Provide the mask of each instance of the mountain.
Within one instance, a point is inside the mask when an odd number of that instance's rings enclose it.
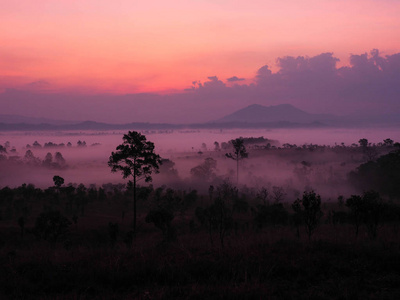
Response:
[[[273,106],[264,106],[256,104],[253,104],[215,121],[218,123],[230,123],[234,122],[249,123],[268,123],[285,122],[306,124],[318,122],[321,123],[335,119],[334,115],[322,114],[311,114],[303,111],[289,104],[285,104]]]
[[[202,129],[223,129],[240,128],[244,129],[269,128],[314,128],[333,127],[350,128],[361,127],[366,128],[380,126],[400,126],[400,118],[398,114],[394,114],[382,116],[367,116],[363,115],[335,116],[327,114],[314,114],[308,113],[288,104],[272,106],[265,106],[253,104],[224,117],[213,122],[184,124],[135,122],[131,123],[115,124],[111,124],[91,121],[79,122],[50,120],[50,119],[25,117],[13,115],[0,115],[0,131],[71,130],[176,130],[185,128]]]
[[[58,120],[57,120],[45,118],[38,118],[16,115],[0,114],[0,123],[9,124],[18,124],[22,123],[29,124],[44,124],[61,125],[72,124],[77,122]]]

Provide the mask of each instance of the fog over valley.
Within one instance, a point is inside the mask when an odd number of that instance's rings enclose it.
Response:
[[[348,182],[348,174],[367,160],[359,145],[359,139],[366,138],[371,146],[377,146],[375,156],[387,153],[390,150],[382,146],[384,139],[400,140],[400,134],[397,129],[280,129],[248,130],[242,129],[220,130],[142,130],[148,140],[155,144],[155,151],[165,160],[158,174],[153,175],[153,186],[166,186],[189,190],[194,189],[206,192],[209,186],[228,180],[236,185],[236,162],[226,157],[233,149],[229,141],[243,136],[249,156],[239,162],[239,186],[257,190],[264,187],[272,191],[274,187],[284,189],[286,201],[291,201],[306,189],[313,189],[330,199],[342,194],[349,195],[357,191]],[[0,188],[7,186],[16,187],[24,183],[31,183],[38,187],[45,188],[53,185],[53,176],[58,175],[64,178],[66,183],[102,186],[107,183],[127,183],[119,173],[111,173],[107,163],[111,153],[122,142],[123,131],[42,131],[38,132],[1,132],[0,142],[7,150],[2,154],[0,178]],[[148,185],[144,181],[139,185]],[[27,158],[27,151],[31,152]]]

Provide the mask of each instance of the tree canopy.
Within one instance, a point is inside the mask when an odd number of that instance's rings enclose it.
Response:
[[[129,131],[128,134],[124,134],[123,139],[123,143],[116,147],[117,152],[112,152],[108,162],[112,172],[121,171],[124,179],[133,176],[136,180],[145,179],[146,183],[152,181],[151,175],[153,171],[157,173],[161,162],[161,157],[154,152],[154,144],[151,142],[146,140],[146,137],[140,133],[135,131]]]
[[[367,190],[372,189],[389,196],[397,198],[400,193],[400,149],[379,157],[376,161],[370,161],[359,166],[356,171],[350,172],[349,177],[352,183],[361,190]]]

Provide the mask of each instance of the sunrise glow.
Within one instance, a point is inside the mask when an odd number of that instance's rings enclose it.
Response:
[[[378,47],[383,54],[392,54],[400,51],[400,3],[396,1],[330,1],[326,0],[288,1],[163,1],[52,1],[48,0],[28,1],[2,1],[0,13],[0,89],[14,88],[32,90],[122,93],[175,91],[189,87],[194,80],[205,80],[209,76],[216,75],[223,80],[232,76],[253,79],[258,68],[266,64],[276,71],[276,58],[286,56],[311,56],[326,52],[333,52],[340,60],[340,65],[348,65],[348,55],[363,53]]]

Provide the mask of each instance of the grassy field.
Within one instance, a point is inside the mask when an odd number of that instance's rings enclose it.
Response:
[[[300,237],[292,221],[293,211],[290,203],[282,204],[289,216],[286,224],[266,224],[260,227],[254,221],[254,199],[248,198],[249,207],[247,211],[232,213],[233,222],[226,232],[223,247],[220,242],[218,228],[211,228],[211,238],[207,225],[200,222],[196,216],[196,207],[208,205],[210,200],[205,196],[199,196],[186,210],[175,210],[173,219],[170,225],[174,230],[173,238],[152,224],[146,222],[146,216],[154,202],[154,190],[147,200],[139,203],[138,233],[132,239],[131,230],[132,213],[129,206],[124,205],[123,196],[117,201],[110,192],[104,200],[87,201],[84,209],[68,210],[68,198],[61,198],[49,206],[49,201],[55,194],[29,198],[24,204],[31,210],[25,221],[23,237],[15,209],[7,214],[7,201],[3,200],[3,218],[0,222],[0,298],[7,299],[400,299],[400,245],[399,234],[400,222],[380,222],[376,239],[370,239],[363,223],[357,238],[350,218],[338,223],[331,222],[330,212],[340,210],[349,216],[347,208],[336,203],[322,203],[323,217],[310,240],[302,223],[299,228]],[[39,238],[35,231],[37,217],[41,212],[58,210],[70,220],[70,226],[54,241]]]

